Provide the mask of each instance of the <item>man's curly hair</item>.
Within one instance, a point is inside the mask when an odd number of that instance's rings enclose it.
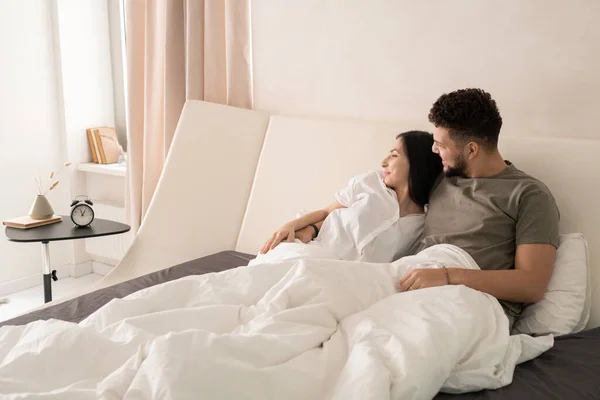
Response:
[[[481,89],[468,88],[455,91],[442,95],[433,105],[429,114],[429,121],[437,127],[448,129],[451,139],[463,143],[473,140],[490,149],[496,149],[502,123],[502,119],[496,104],[490,94]]]

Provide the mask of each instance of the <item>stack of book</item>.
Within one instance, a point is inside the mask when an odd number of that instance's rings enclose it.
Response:
[[[94,163],[107,164],[117,163],[123,151],[120,145],[114,128],[106,127],[97,127],[95,128],[90,128],[86,130],[89,144]]]
[[[3,225],[6,226],[21,229],[28,229],[55,223],[63,221],[61,216],[54,215],[50,218],[42,220],[35,220],[28,216],[24,216],[2,221]]]

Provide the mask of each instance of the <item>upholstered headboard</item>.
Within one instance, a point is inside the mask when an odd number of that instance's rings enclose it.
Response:
[[[234,248],[250,191],[269,118],[268,114],[199,101],[191,101],[186,103],[178,124],[161,177],[145,218],[132,244],[121,262],[102,280],[91,288],[95,289],[105,287],[206,255]]]

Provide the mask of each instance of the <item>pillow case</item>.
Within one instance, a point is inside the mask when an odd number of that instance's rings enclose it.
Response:
[[[528,305],[514,324],[512,334],[522,334],[539,335],[552,334],[557,336],[582,331],[585,327],[590,316],[591,296],[587,242],[581,233],[573,233],[560,235],[552,276],[545,294],[542,300],[536,303]]]

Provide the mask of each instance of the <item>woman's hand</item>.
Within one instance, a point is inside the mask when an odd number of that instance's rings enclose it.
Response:
[[[273,249],[282,241],[285,239],[288,242],[293,242],[295,238],[296,228],[294,220],[285,224],[278,230],[268,239],[260,250],[260,254],[264,254]]]
[[[317,210],[307,214],[295,220],[289,222],[284,225],[278,230],[268,239],[260,250],[260,254],[264,254],[273,249],[281,242],[286,239],[289,242],[293,242],[295,238],[299,238],[302,242],[307,243],[313,238],[314,230],[309,224],[318,224],[325,220],[331,212],[339,208],[344,208],[346,207],[336,201],[335,201],[325,209]]]
[[[295,233],[295,237],[304,243],[309,243],[314,237],[315,231],[313,227],[312,226],[308,226],[306,227],[296,231]]]

